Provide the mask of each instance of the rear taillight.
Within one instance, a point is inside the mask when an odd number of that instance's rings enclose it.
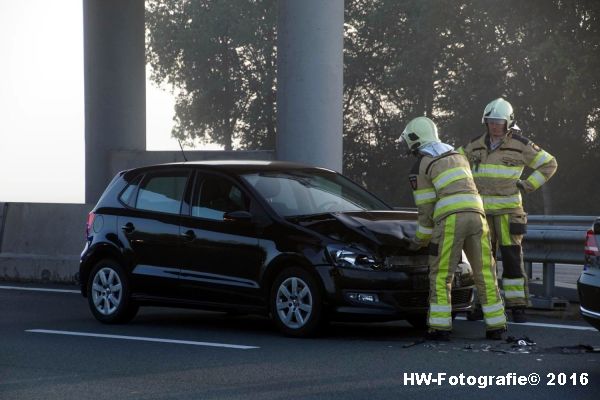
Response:
[[[585,245],[585,249],[584,251],[585,255],[596,256],[600,256],[600,253],[596,239],[595,232],[592,230],[588,230],[587,233]]]
[[[86,226],[86,240],[88,239],[93,229],[93,225],[96,214],[92,212],[91,211],[88,215]]]

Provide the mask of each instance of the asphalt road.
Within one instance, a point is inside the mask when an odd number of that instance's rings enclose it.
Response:
[[[530,317],[543,326],[511,324],[509,334],[518,337],[528,336],[538,345],[513,348],[511,344],[484,340],[484,323],[455,320],[452,342],[442,344],[432,342],[418,343],[422,333],[403,322],[379,324],[332,324],[318,339],[293,339],[280,336],[267,319],[253,316],[230,316],[221,313],[146,307],[130,324],[113,326],[103,325],[93,319],[84,299],[78,293],[6,289],[20,285],[0,282],[0,368],[0,399],[305,399],[481,399],[545,399],[554,398],[597,399],[600,388],[600,353],[585,351],[575,346],[583,344],[600,348],[600,334],[580,320],[569,320],[553,314],[536,313]],[[441,383],[420,384],[412,373],[439,375],[444,379]],[[519,384],[500,386],[501,380],[534,379],[539,374],[539,385]],[[483,378],[495,384],[484,388]]]

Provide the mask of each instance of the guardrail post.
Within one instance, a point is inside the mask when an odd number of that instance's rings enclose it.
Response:
[[[546,298],[551,298],[553,297],[555,282],[555,263],[543,263],[543,281],[544,293]]]
[[[555,281],[555,262],[543,262],[543,297],[535,296],[531,296],[532,308],[553,310],[566,309],[569,303],[568,300],[554,297]]]
[[[525,261],[524,264],[526,274],[529,280],[533,279],[532,278],[532,262],[528,261]]]

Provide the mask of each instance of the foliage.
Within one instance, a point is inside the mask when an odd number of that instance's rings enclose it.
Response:
[[[600,97],[598,68],[600,61],[600,1],[555,0],[504,1],[501,8],[492,0],[455,1],[437,0],[419,1],[369,0],[348,0],[346,13],[347,30],[345,48],[345,172],[384,196],[389,202],[399,205],[412,204],[403,175],[410,164],[392,143],[408,120],[419,115],[431,116],[438,123],[444,140],[459,146],[484,132],[480,122],[483,108],[492,99],[503,96],[513,103],[519,125],[525,135],[556,156],[559,162],[559,172],[542,190],[528,197],[527,210],[534,213],[598,213],[595,203],[595,173],[599,168],[598,142]]]
[[[234,141],[239,141],[242,147],[273,147],[275,135],[275,49],[276,15],[275,0],[189,0],[175,1],[149,0],[146,5],[147,57],[154,71],[153,80],[159,83],[168,82],[176,89],[176,124],[173,135],[181,139],[202,139],[206,142],[214,142],[224,145],[226,150],[232,150]]]
[[[594,200],[598,194],[595,172],[600,169],[600,81],[600,2],[596,0],[461,0],[345,0],[344,123],[344,172],[394,205],[407,206],[413,205],[405,175],[413,161],[401,152],[396,139],[408,120],[419,115],[428,115],[438,122],[443,140],[458,146],[483,133],[480,114],[490,100],[502,96],[514,104],[517,121],[524,134],[557,157],[560,171],[542,190],[528,197],[526,208],[533,213],[599,213]],[[223,144],[228,148],[273,149],[275,141],[276,0],[185,0],[174,2],[151,0],[147,3],[148,59],[155,72],[154,81],[171,83],[178,91],[175,135],[181,138],[201,138]]]

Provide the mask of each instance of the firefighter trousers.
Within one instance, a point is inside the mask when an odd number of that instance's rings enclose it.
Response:
[[[502,259],[503,270],[502,277],[502,287],[504,291],[505,304],[507,308],[517,308],[530,306],[528,284],[528,277],[524,268],[522,246],[522,241],[526,228],[527,219],[526,214],[517,213],[513,214],[488,215],[487,219],[490,230],[492,249],[494,249],[494,257],[499,248]]]
[[[479,299],[482,307],[487,330],[502,328],[506,326],[506,319],[504,305],[500,296],[497,282],[495,262],[491,250],[489,231],[485,217],[476,212],[459,212],[448,216],[437,222],[434,227],[430,247],[430,265],[429,282],[430,286],[428,324],[430,328],[440,330],[452,330],[452,307],[451,294],[452,284],[455,272],[464,250],[471,265]]]

